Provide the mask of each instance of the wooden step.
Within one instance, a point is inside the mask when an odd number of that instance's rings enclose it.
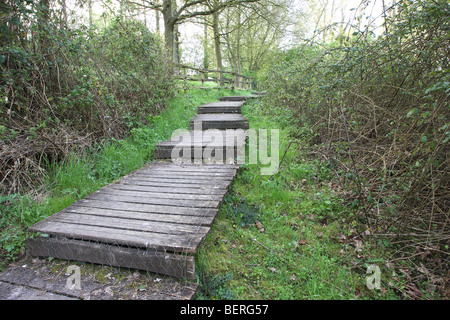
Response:
[[[224,113],[241,113],[241,106],[246,102],[244,101],[222,101],[224,102],[220,102],[205,104],[198,107],[198,114]]]
[[[207,160],[213,158],[216,160],[222,159],[222,163],[231,161],[236,159],[240,152],[244,154],[247,135],[246,130],[238,129],[240,130],[210,130],[204,131],[200,134],[194,131],[187,131],[179,135],[175,136],[170,140],[159,143],[154,150],[154,159],[172,159],[172,155],[178,158],[193,159],[200,154],[203,160]],[[220,154],[215,152],[221,152],[221,157]]]
[[[182,278],[191,279],[195,279],[195,264],[193,256],[163,252],[152,249],[139,248],[115,244],[107,244],[100,242],[71,239],[64,237],[38,237],[27,240],[27,253],[32,256],[41,257],[49,257],[74,261],[80,261],[97,264],[128,268],[147,271]]]
[[[222,101],[247,101],[249,99],[257,97],[257,96],[250,95],[248,96],[230,96],[220,97],[219,100]]]
[[[45,235],[28,240],[27,247],[30,255],[88,262],[114,266],[132,268],[184,278],[194,279],[195,275],[193,254],[197,252],[198,247],[208,233],[218,213],[218,208],[237,171],[237,165],[176,165],[170,162],[155,162],[146,165],[113,183],[104,187],[30,227],[28,231]]]
[[[239,114],[200,114],[193,117],[190,121],[189,126],[190,130],[201,128],[200,130],[219,129],[219,130],[232,129],[249,129],[249,124],[247,119],[243,115]]]

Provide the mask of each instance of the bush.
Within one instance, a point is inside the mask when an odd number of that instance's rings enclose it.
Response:
[[[313,147],[331,163],[341,184],[352,191],[343,195],[348,203],[356,206],[363,221],[371,234],[396,239],[396,243],[404,245],[396,253],[407,254],[409,247],[421,252],[438,254],[447,251],[450,239],[448,221],[449,204],[448,193],[450,180],[448,175],[449,147],[449,116],[448,99],[450,91],[448,50],[449,4],[445,1],[403,1],[394,5],[387,15],[393,18],[384,26],[386,32],[377,38],[367,32],[357,32],[351,37],[340,36],[334,43],[325,46],[305,45],[284,53],[280,62],[276,63],[266,76],[269,86],[266,98],[266,105],[290,108],[295,114],[299,128],[305,125],[312,126],[319,135],[310,141]]]
[[[72,30],[57,21],[43,18],[46,11],[38,4],[25,1],[15,1],[17,6],[6,4],[0,8],[7,15],[1,20],[2,40],[0,47],[0,178],[1,184],[0,193],[9,194],[27,190],[41,183],[45,172],[43,163],[57,161],[75,151],[79,152],[98,144],[106,138],[122,139],[134,128],[144,125],[162,110],[174,93],[170,66],[165,57],[162,42],[140,22],[118,17],[101,30],[81,28]],[[12,28],[15,32],[7,32]]]

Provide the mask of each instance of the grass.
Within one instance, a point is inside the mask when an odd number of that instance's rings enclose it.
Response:
[[[154,147],[159,142],[170,138],[173,130],[183,128],[188,128],[189,119],[194,116],[199,105],[209,102],[217,101],[220,96],[245,94],[241,91],[219,90],[205,90],[197,89],[178,94],[159,115],[149,116],[149,126],[133,129],[127,139],[105,141],[101,146],[86,151],[84,155],[76,154],[71,154],[62,161],[55,163],[48,163],[46,181],[43,186],[36,186],[36,190],[28,194],[0,195],[0,271],[23,254],[25,241],[31,236],[26,229],[33,224],[63,209],[76,201],[134,170],[138,169],[151,160]]]
[[[220,208],[219,214],[210,232],[200,248],[196,265],[201,286],[196,299],[359,299],[396,298],[395,293],[389,289],[386,269],[380,262],[383,253],[367,244],[356,241],[354,228],[357,222],[352,220],[351,209],[336,195],[330,182],[332,174],[328,164],[306,156],[306,141],[312,137],[311,132],[305,127],[301,138],[292,138],[292,129],[289,122],[290,116],[284,113],[276,114],[271,109],[269,114],[263,111],[262,102],[254,101],[243,107],[243,112],[249,120],[251,128],[280,129],[280,160],[285,155],[278,173],[272,176],[261,175],[261,164],[242,166],[229,192]],[[369,290],[366,285],[367,267],[374,262],[379,264],[382,269],[383,288],[379,290]]]

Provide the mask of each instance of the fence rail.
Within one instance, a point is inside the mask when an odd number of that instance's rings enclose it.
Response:
[[[183,81],[182,84],[182,89],[186,90],[186,89],[194,87],[189,85],[188,81],[200,81],[202,86],[194,88],[207,89],[223,89],[225,88],[234,90],[235,89],[249,90],[253,88],[253,77],[243,75],[236,72],[219,70],[203,69],[181,64],[175,65],[178,70],[176,78]],[[217,83],[217,87],[206,87],[205,82],[213,82]],[[225,78],[225,75],[231,75],[231,78]],[[215,77],[209,75],[214,73]]]

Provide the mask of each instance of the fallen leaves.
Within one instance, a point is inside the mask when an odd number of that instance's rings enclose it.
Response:
[[[260,221],[259,220],[255,220],[256,225],[258,229],[260,232],[264,232],[265,230],[262,225]]]

